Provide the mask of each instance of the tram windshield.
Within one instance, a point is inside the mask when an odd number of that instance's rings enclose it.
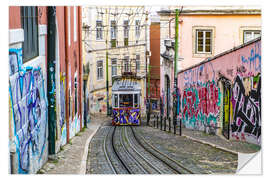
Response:
[[[133,94],[120,94],[119,97],[119,106],[122,107],[133,107]]]

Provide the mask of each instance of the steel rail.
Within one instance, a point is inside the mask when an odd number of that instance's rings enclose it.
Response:
[[[174,163],[182,169],[183,169],[189,173],[192,174],[193,174],[195,173],[190,170],[186,168],[178,162],[171,158],[167,155],[161,152],[145,140],[144,137],[140,136],[140,140],[141,138],[144,142],[146,144],[150,147],[156,152],[167,159]],[[131,127],[132,131],[133,134],[136,140],[141,146],[145,148],[146,152],[147,151],[160,160],[176,172],[176,173],[183,174],[182,172],[181,172],[170,164],[164,160],[162,159],[158,156],[145,147],[145,145],[143,145],[143,144],[138,138],[135,132],[134,131],[133,127]]]
[[[112,170],[114,174],[118,174],[117,173],[114,166],[113,167],[112,161],[108,155],[106,145],[107,140],[108,136],[110,133],[111,127],[104,139],[103,147],[105,156],[107,161],[108,161],[109,165]],[[113,128],[115,128],[114,126]]]
[[[144,169],[142,164],[137,160],[136,159],[127,149],[127,148],[124,144],[123,142],[122,131],[120,131],[120,142],[122,146],[124,149],[124,150],[129,157],[134,161],[132,162],[135,162],[138,167],[139,167],[145,174],[150,173]],[[123,127],[122,126],[121,130],[125,129]]]
[[[124,162],[117,151],[116,151],[115,147],[114,143],[115,145],[114,140],[116,139],[114,139],[116,127],[116,125],[113,130],[112,139],[111,138],[113,150],[115,153],[115,154],[123,166],[127,171],[129,174],[132,174],[131,170],[129,168]]]
[[[138,155],[139,156],[146,162],[149,166],[160,174],[162,174],[164,173],[157,168],[150,162],[149,163],[149,159],[148,161],[142,154],[140,154],[132,144],[130,139],[129,138],[128,134],[127,136],[126,126],[125,129],[125,134],[129,143],[132,148]]]

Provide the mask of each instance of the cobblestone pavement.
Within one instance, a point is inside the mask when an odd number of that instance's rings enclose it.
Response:
[[[85,174],[86,168],[86,162],[87,158],[88,146],[91,137],[92,137],[99,127],[105,123],[107,123],[108,119],[107,117],[99,116],[95,116],[95,118],[92,117],[90,123],[88,124],[88,128],[86,128],[82,131],[78,133],[71,139],[69,143],[63,146],[54,159],[55,160],[48,160],[44,165],[38,172],[40,174]]]
[[[145,120],[144,118],[142,125],[134,128],[138,134],[143,136],[147,142],[151,144],[163,152],[182,163],[188,168],[197,173],[218,173],[222,174],[227,173],[235,173],[237,166],[237,155],[233,152],[239,152],[250,153],[255,152],[261,148],[258,146],[237,141],[229,141],[216,136],[206,134],[202,132],[189,130],[189,129],[182,128],[183,136],[181,137],[173,134],[173,128],[171,129],[171,133],[160,130],[154,127],[145,126]],[[101,139],[97,138],[95,140],[95,132],[98,137],[99,132],[98,129],[108,128],[111,124],[111,119],[105,116],[94,116],[88,126],[88,127],[71,139],[70,143],[62,147],[60,152],[57,152],[55,160],[50,160],[40,169],[38,173],[43,174],[83,174],[87,173],[92,174],[103,174],[107,173],[112,174],[107,165],[103,156]],[[92,137],[92,147],[96,147],[92,150],[89,144]],[[211,146],[215,146],[224,150],[224,152]],[[153,121],[151,121],[150,125],[154,126]],[[179,133],[179,129],[177,129],[177,133]],[[91,171],[91,166],[94,167]],[[167,126],[167,130],[168,132],[168,124]]]
[[[103,126],[99,128],[97,132],[93,137],[89,145],[88,157],[87,159],[86,174],[113,174],[113,172],[111,169],[105,156],[104,149],[104,139],[107,134],[109,131],[110,127],[108,126]]]
[[[254,153],[259,151],[260,150],[260,146],[253,144],[240,141],[232,140],[228,140],[215,135],[210,135],[205,133],[201,131],[193,130],[185,128],[182,128],[182,135],[188,138],[190,138],[199,142],[206,144],[228,151],[235,153],[239,152],[242,153]],[[152,118],[150,124],[151,126],[157,128],[156,119]],[[179,134],[179,126],[177,126],[176,134],[180,135]],[[168,132],[169,130],[168,121],[166,128]],[[173,134],[173,127],[172,125],[171,131]],[[142,124],[146,125],[145,120]],[[160,128],[160,123],[159,125],[159,130]],[[164,128],[165,127],[161,128],[164,129]]]
[[[208,145],[203,144],[186,137],[177,135],[160,130],[152,127],[145,126],[143,122],[142,126],[135,126],[134,129],[137,134],[144,137],[146,141],[155,147],[162,152],[166,154],[173,159],[177,161],[187,168],[193,172],[197,174],[233,174],[237,171],[238,158],[237,154],[232,153],[220,150]],[[109,169],[107,160],[104,157],[104,153],[101,146],[103,145],[102,135],[104,138],[104,131],[105,127],[101,127],[92,140],[89,146],[89,153],[87,167],[87,173],[94,174],[112,174],[111,170]]]
[[[210,146],[194,141],[185,137],[162,131],[158,129],[145,126],[139,127],[134,127],[138,134],[144,137],[146,141],[155,147],[159,150],[180,163],[190,170],[197,174],[206,174],[210,173],[227,174],[227,173],[232,174],[236,172],[238,161],[238,156],[234,154],[219,150]]]

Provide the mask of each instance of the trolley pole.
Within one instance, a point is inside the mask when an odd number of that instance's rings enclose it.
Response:
[[[173,106],[174,114],[173,120],[174,126],[174,134],[176,134],[176,129],[177,113],[178,115],[177,111],[178,107],[177,108],[178,102],[178,95],[179,97],[178,89],[177,74],[177,70],[178,52],[178,37],[179,23],[178,17],[179,19],[179,9],[176,9],[175,12],[175,44],[174,51],[175,49],[174,66],[174,108]],[[180,124],[180,137],[181,135],[181,122]]]

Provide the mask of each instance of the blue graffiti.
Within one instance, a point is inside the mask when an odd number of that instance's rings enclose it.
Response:
[[[9,49],[9,63],[10,67],[9,78],[9,92],[11,101],[12,111],[12,116],[14,124],[14,131],[16,149],[18,160],[18,173],[28,173],[30,165],[30,159],[35,158],[35,161],[39,163],[42,158],[47,143],[47,99],[46,94],[44,88],[44,81],[40,67],[27,67],[23,66],[22,61],[22,49]]]
[[[204,64],[200,65],[199,67],[192,69],[190,69],[184,72],[184,85],[187,86],[195,85],[196,83],[200,83],[199,76],[200,78],[200,74],[202,74],[202,71],[203,73],[205,67]]]
[[[261,70],[261,47],[260,43],[255,44],[255,47],[250,50],[250,55],[248,57],[242,56],[241,55],[241,60],[243,64],[249,64],[249,65],[250,70],[255,70],[255,72],[260,72]]]

